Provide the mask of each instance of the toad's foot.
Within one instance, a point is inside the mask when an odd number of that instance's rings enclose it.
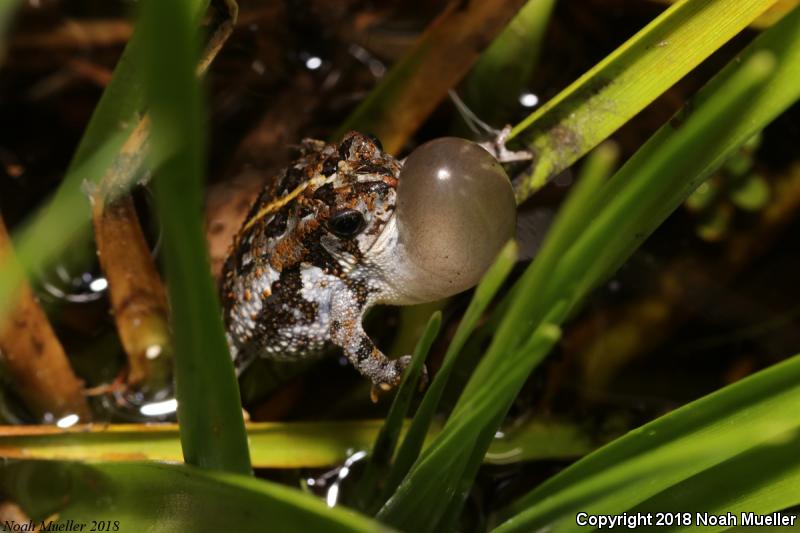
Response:
[[[370,398],[373,403],[377,403],[380,393],[390,391],[400,384],[407,368],[411,365],[412,355],[406,355],[394,360],[389,360],[393,367],[390,373],[391,377],[391,381],[388,380],[377,383],[373,383],[370,393]],[[426,366],[423,363],[422,372],[419,378],[419,390],[422,391],[427,387],[429,379]]]

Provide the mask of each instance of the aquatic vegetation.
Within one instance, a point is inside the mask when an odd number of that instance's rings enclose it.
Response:
[[[207,153],[204,98],[198,74],[211,61],[237,16],[232,2],[212,2],[214,14],[228,13],[201,53],[198,24],[209,5],[202,0],[142,1],[134,33],[89,124],[72,165],[50,203],[13,233],[14,260],[0,262],[0,313],[12,313],[19,283],[51,264],[91,226],[85,190],[104,191],[111,203],[147,173],[152,175],[161,228],[174,353],[179,438],[185,467],[153,461],[175,458],[178,434],[126,430],[17,435],[12,425],[0,430],[0,455],[13,458],[0,466],[0,492],[37,522],[57,512],[58,520],[107,521],[114,527],[166,531],[280,525],[282,529],[450,531],[460,529],[518,531],[575,529],[576,515],[679,512],[676,530],[695,522],[694,512],[770,514],[800,506],[800,463],[797,458],[800,356],[788,358],[683,406],[612,439],[587,438],[584,432],[522,416],[514,446],[503,448],[505,422],[532,375],[552,353],[586,303],[683,202],[698,203],[696,189],[800,99],[800,6],[773,20],[689,98],[620,164],[620,147],[607,139],[776,3],[768,0],[679,0],[595,66],[508,131],[509,149],[532,151],[533,162],[513,168],[517,205],[580,160],[579,172],[531,263],[517,268],[521,245],[508,243],[472,293],[468,306],[445,336],[441,312],[425,313],[414,355],[383,422],[364,426],[335,422],[250,426],[249,442],[239,402],[239,386],[227,350],[202,230],[202,181]],[[524,11],[501,33],[508,18],[477,30],[492,1],[444,12],[343,123],[349,128],[378,127],[398,151],[476,60],[469,94],[492,94],[492,61],[513,67],[528,52],[511,41],[519,31],[543,32],[552,10]],[[546,472],[469,524],[465,507],[483,464],[578,457],[577,461],[557,473]],[[656,291],[658,302],[629,302],[628,319],[613,323],[605,333],[618,354],[633,354],[655,328],[663,334],[668,309],[687,297]],[[452,33],[463,16],[475,40],[491,40],[483,31],[499,33],[486,55],[468,54],[443,74],[428,100],[417,105],[422,85],[453,50],[470,42],[463,34],[436,53],[425,53]],[[252,475],[252,466],[318,466],[332,459],[345,465],[321,477],[295,477],[310,492],[325,484],[327,501]],[[761,199],[751,241],[770,234],[797,209],[786,194]],[[415,410],[412,406],[426,357],[442,341],[444,354]],[[610,378],[615,362],[580,360],[596,384]],[[737,266],[754,245],[741,241],[731,245],[729,265]],[[774,187],[788,188],[800,181],[796,163]],[[270,454],[270,447],[293,448],[306,458]],[[398,106],[409,113],[407,119],[380,119]],[[533,32],[525,42],[541,43]]]

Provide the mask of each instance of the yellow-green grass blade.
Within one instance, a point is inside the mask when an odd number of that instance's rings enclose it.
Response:
[[[689,512],[692,522],[683,527],[676,526],[667,529],[673,532],[684,531],[695,531],[697,525],[710,532],[730,530],[725,523],[701,518],[705,515],[727,516],[730,512],[737,520],[737,526],[743,526],[740,531],[752,530],[752,517],[749,527],[743,514],[768,514],[792,508],[800,501],[797,495],[800,488],[800,463],[797,459],[797,451],[800,440],[796,429],[792,429],[765,445],[755,447],[670,487],[630,511],[636,513]],[[792,531],[797,531],[800,519],[795,519]],[[782,514],[788,517],[798,514],[790,511]],[[770,525],[769,530],[774,531],[776,527]]]
[[[603,249],[602,259],[590,261],[592,272],[584,278],[593,284],[601,281],[623,261],[655,228],[676,207],[733,152],[800,98],[800,8],[796,8],[775,25],[763,33],[734,61],[725,68],[694,96],[675,117],[667,123],[631,158],[598,195],[598,204],[617,204],[619,208],[607,209],[605,216],[619,219],[614,224],[617,238],[603,243],[597,240],[593,249],[577,245],[563,258],[561,272],[582,269],[594,252]],[[772,68],[769,79],[746,101],[731,110],[735,117],[724,130],[724,135],[709,136],[701,133],[693,135],[687,129],[699,109],[717,106],[728,97],[728,89],[739,75],[742,64],[752,69]],[[605,219],[597,218],[583,239],[599,239],[601,234],[608,235]],[[661,188],[661,193],[654,195],[646,191],[648,181]],[[677,175],[690,175],[693,179],[673,181]],[[636,201],[622,196],[645,194]],[[683,142],[671,142],[672,138],[682,138]]]
[[[62,429],[52,426],[0,426],[0,458],[13,459],[70,460],[89,462],[112,461],[146,461],[179,462],[183,461],[177,424],[114,424],[106,426],[95,424]],[[299,422],[263,422],[246,424],[254,468],[324,468],[341,464],[355,451],[370,451],[383,424],[383,420],[355,420],[351,421]],[[566,421],[534,418],[522,424],[506,430],[503,437],[493,442],[484,460],[489,464],[543,460],[573,459],[589,452],[599,444],[579,427]],[[424,438],[430,439],[442,429],[435,425]],[[407,432],[407,420],[401,429],[401,437]]]
[[[367,532],[388,531],[386,527],[342,507],[330,508],[317,498],[288,487],[242,475],[209,471],[182,465],[142,463],[102,463],[91,465],[78,463],[39,461],[11,462],[0,466],[0,486],[5,498],[18,504],[36,523],[55,521],[54,527],[85,524],[83,531],[95,530],[128,532],[143,531],[163,533],[209,531],[284,531]]]
[[[194,0],[146,0],[141,3],[138,24],[143,36],[140,60],[145,83],[146,100],[151,118],[151,157],[153,162],[163,162],[154,177],[157,205],[163,230],[164,256],[175,349],[175,374],[182,447],[186,463],[206,468],[248,474],[251,468],[237,380],[225,338],[215,287],[211,277],[204,237],[202,214],[205,159],[205,109],[196,69],[200,54],[199,32],[193,16]]]
[[[672,6],[588,72],[513,128],[510,137],[527,145],[535,153],[536,159],[531,174],[518,181],[516,188],[518,202],[524,201],[550,178],[568,167],[605,139],[749,24],[776,0],[683,0]]]

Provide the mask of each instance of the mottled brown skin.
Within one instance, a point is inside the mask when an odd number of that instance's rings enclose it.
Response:
[[[338,145],[312,140],[303,140],[301,156],[288,167],[282,177],[261,193],[237,236],[223,270],[221,293],[228,336],[237,369],[241,370],[256,357],[291,360],[317,356],[330,344],[339,346],[352,364],[375,385],[385,389],[397,385],[410,356],[391,361],[374,344],[362,327],[362,318],[367,309],[375,303],[395,303],[397,292],[391,281],[391,247],[396,244],[395,225],[388,224],[395,211],[396,189],[401,163],[383,152],[375,139],[352,131]]]

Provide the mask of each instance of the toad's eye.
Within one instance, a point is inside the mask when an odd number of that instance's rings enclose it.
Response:
[[[334,214],[328,221],[327,226],[330,231],[341,238],[351,238],[355,236],[363,230],[365,225],[364,217],[359,211],[353,210],[346,210]]]
[[[367,133],[366,136],[367,137],[371,140],[374,145],[378,150],[379,151],[383,151],[383,147],[381,142],[378,137],[373,134]]]

